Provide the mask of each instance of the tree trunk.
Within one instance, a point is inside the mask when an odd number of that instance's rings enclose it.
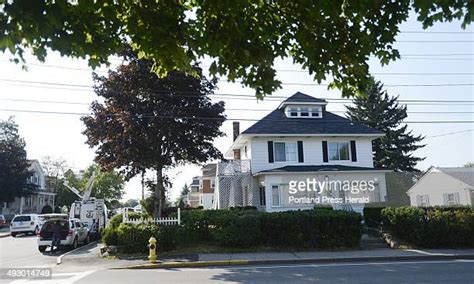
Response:
[[[162,198],[165,188],[164,189],[163,174],[163,168],[159,166],[157,166],[156,171],[156,180],[157,178],[156,186],[154,194],[154,217],[157,218],[161,218],[162,208]]]

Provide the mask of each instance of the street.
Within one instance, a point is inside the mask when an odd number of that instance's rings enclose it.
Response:
[[[9,267],[46,267],[53,268],[53,280],[33,280],[29,279],[9,280],[1,280],[8,283],[130,283],[138,279],[142,282],[179,283],[203,283],[218,282],[241,283],[253,283],[284,282],[288,283],[301,282],[336,283],[400,283],[438,283],[442,282],[457,283],[474,283],[474,260],[421,261],[365,262],[343,263],[312,264],[276,265],[244,266],[172,269],[126,270],[109,269],[93,264],[94,260],[91,260],[71,268],[67,263],[56,265],[56,258],[60,253],[52,254],[48,252],[44,254],[39,253],[36,247],[36,240],[34,236],[23,236],[15,238],[9,237],[0,238],[0,264],[2,268]]]
[[[20,235],[14,238],[10,236],[2,238],[0,238],[0,267],[4,268],[29,267],[48,267],[55,265],[57,256],[64,252],[56,252],[52,253],[48,250],[43,254],[38,251],[36,236],[28,235]]]

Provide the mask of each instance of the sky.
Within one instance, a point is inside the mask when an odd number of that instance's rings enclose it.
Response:
[[[414,155],[427,158],[418,164],[419,169],[424,170],[431,166],[454,167],[474,161],[474,86],[474,30],[472,26],[462,31],[460,22],[439,23],[425,31],[412,15],[408,21],[400,26],[401,33],[395,46],[400,52],[402,59],[382,67],[376,59],[369,60],[370,70],[376,79],[382,81],[390,95],[399,96],[402,104],[407,104],[408,112],[407,122],[414,135],[425,135],[425,147],[416,151]],[[80,113],[88,113],[90,103],[98,98],[89,86],[93,85],[91,70],[85,61],[63,57],[53,51],[43,64],[31,57],[27,57],[28,70],[23,70],[22,66],[9,62],[10,54],[0,54],[0,120],[13,116],[26,143],[28,158],[41,160],[46,156],[65,159],[69,167],[77,171],[85,168],[93,162],[95,152],[85,144],[86,138],[82,133],[85,127],[80,120]],[[301,66],[292,63],[291,58],[275,62],[279,79],[285,84],[272,96],[287,97],[298,91],[317,97],[329,99],[327,110],[342,115],[348,102],[330,100],[341,98],[339,90],[329,90],[324,86],[317,86],[309,74],[302,72]],[[246,95],[250,98],[234,98],[213,96],[213,102],[223,100],[226,104],[227,117],[233,119],[245,118],[260,119],[278,106],[282,99],[275,98],[262,101],[253,100],[254,91],[238,84],[220,81],[216,93]],[[189,183],[192,177],[200,174],[200,165],[186,165],[167,171],[173,184],[169,198],[174,201],[185,183]],[[215,139],[215,146],[222,152],[226,152],[232,143],[232,121],[226,121],[221,128],[228,136]],[[140,180],[135,178],[126,184],[123,200],[141,198]],[[255,122],[242,121],[240,126],[242,132]],[[450,123],[418,123],[422,122],[445,121],[458,121]],[[98,71],[101,75],[107,69],[103,67]],[[412,100],[430,100],[421,103]],[[114,61],[112,67],[120,62]]]

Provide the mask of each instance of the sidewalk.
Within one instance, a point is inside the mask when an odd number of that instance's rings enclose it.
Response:
[[[193,254],[182,256],[159,258],[157,263],[152,264],[145,260],[135,260],[133,264],[115,268],[124,269],[174,268],[185,267],[220,266],[235,265],[289,264],[306,263],[327,263],[346,262],[405,261],[428,260],[469,259],[474,259],[474,249],[464,249],[460,250],[456,249],[418,250],[406,250],[390,249],[363,250],[343,251],[280,253],[282,252],[268,253],[245,253],[223,254]]]

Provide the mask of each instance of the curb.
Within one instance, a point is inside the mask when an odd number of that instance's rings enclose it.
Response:
[[[392,256],[370,257],[325,258],[321,259],[297,259],[275,260],[235,260],[213,261],[180,262],[173,262],[151,263],[113,268],[111,269],[153,269],[176,268],[189,268],[223,266],[250,265],[261,265],[284,264],[307,264],[330,263],[364,262],[403,261],[437,260],[448,260],[465,259],[474,260],[474,254],[470,255],[434,255],[412,256]]]
[[[3,238],[11,236],[11,234],[9,233],[5,234],[0,234],[0,238]]]
[[[59,265],[62,263],[62,258],[65,256],[77,251],[81,249],[83,249],[92,245],[93,244],[97,244],[97,241],[95,241],[90,243],[79,247],[73,250],[67,252],[57,257],[56,264]]]

